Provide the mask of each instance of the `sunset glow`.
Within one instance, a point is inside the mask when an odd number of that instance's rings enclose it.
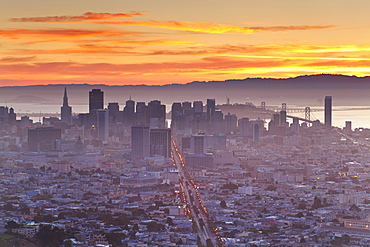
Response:
[[[196,81],[239,79],[250,77],[264,77],[283,78],[317,73],[370,76],[370,50],[368,26],[363,17],[370,3],[357,1],[315,1],[305,2],[279,1],[279,5],[272,0],[252,4],[247,1],[210,1],[178,3],[171,1],[124,1],[110,1],[103,5],[101,1],[75,2],[68,1],[57,3],[51,1],[41,0],[32,6],[28,1],[23,0],[16,3],[4,0],[0,5],[2,9],[0,35],[0,86],[15,85],[75,83],[107,84],[111,85],[136,84],[158,85]]]

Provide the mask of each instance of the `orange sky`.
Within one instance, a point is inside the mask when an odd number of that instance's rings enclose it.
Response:
[[[308,74],[326,73],[365,76],[370,75],[370,37],[368,12],[370,1],[360,0],[347,1],[343,0],[284,1],[268,0],[257,1],[243,0],[204,0],[200,1],[152,0],[131,1],[113,0],[106,1],[94,0],[85,1],[81,0],[52,1],[48,0],[1,0],[0,5],[0,86],[39,84],[81,83],[118,85],[129,84],[156,84],[185,83],[197,80],[201,81],[235,79],[250,77],[269,77],[282,78]]]

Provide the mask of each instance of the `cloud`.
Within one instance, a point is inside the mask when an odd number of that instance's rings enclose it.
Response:
[[[149,63],[127,64],[97,63],[85,63],[63,62],[36,63],[30,64],[21,64],[0,65],[0,70],[2,71],[2,75],[42,75],[52,75],[67,76],[71,77],[76,76],[83,76],[87,77],[92,76],[113,76],[118,78],[123,75],[128,74],[144,75],[150,73],[159,74],[193,73],[197,72],[208,73],[227,71],[249,68],[285,66],[290,62],[282,60],[261,61],[237,59],[220,57],[209,57],[196,62],[177,62]]]
[[[74,29],[12,29],[10,30],[0,30],[0,36],[2,36],[13,39],[18,39],[20,36],[25,35],[37,37],[41,37],[45,38],[47,37],[68,38],[73,38],[92,37],[101,36],[108,37],[113,36],[132,35],[139,34],[136,32],[117,31],[109,30],[96,30]]]
[[[72,23],[90,21],[106,20],[124,18],[129,18],[135,16],[140,16],[145,14],[142,12],[117,13],[116,14],[108,13],[97,13],[87,12],[82,15],[78,16],[66,16],[68,15],[61,16],[57,16],[37,17],[15,18],[11,18],[10,21],[15,22],[36,22],[59,23]]]
[[[0,63],[13,63],[28,62],[32,61],[37,57],[35,56],[21,57],[17,57],[7,56],[9,57],[4,57],[0,59]]]
[[[181,21],[170,21],[162,22],[154,20],[150,20],[148,21],[107,21],[95,22],[101,24],[124,25],[133,25],[151,27],[192,32],[205,33],[212,33],[216,34],[225,33],[234,33],[251,34],[255,32],[275,32],[282,31],[303,30],[322,29],[335,27],[333,25],[317,26],[282,26],[260,27],[248,27],[223,24],[208,22]]]

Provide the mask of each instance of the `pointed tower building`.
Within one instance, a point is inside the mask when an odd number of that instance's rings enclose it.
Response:
[[[65,86],[63,101],[63,106],[61,108],[61,121],[66,122],[68,124],[70,124],[71,123],[72,107],[71,108],[68,104],[68,99],[66,87]]]

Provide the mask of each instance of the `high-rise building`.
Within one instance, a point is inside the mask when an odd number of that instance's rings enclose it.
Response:
[[[280,114],[278,113],[274,113],[273,115],[273,119],[272,120],[274,121],[274,125],[277,126],[281,125],[280,124]]]
[[[287,119],[287,114],[286,110],[281,110],[280,113],[280,125],[285,127],[287,124],[286,117]]]
[[[148,126],[140,125],[135,125],[137,126],[132,126],[131,131],[131,149],[132,147],[131,158],[133,160],[142,159],[150,155],[150,137],[149,128]]]
[[[231,134],[236,132],[237,124],[237,116],[234,114],[227,113],[229,114],[225,115],[225,121],[226,129],[226,133]]]
[[[63,104],[61,108],[61,121],[66,122],[64,123],[70,124],[71,122],[72,109],[68,104],[68,99],[66,87],[65,87],[63,100]]]
[[[109,117],[110,121],[114,123],[117,121],[119,112],[119,104],[116,102],[111,102],[113,103],[108,103]]]
[[[350,121],[345,121],[345,132],[348,134],[352,132],[352,122]]]
[[[213,118],[215,111],[216,107],[215,106],[215,99],[207,99],[207,119],[210,120]]]
[[[9,124],[11,124],[11,125],[16,123],[16,113],[15,113],[13,108],[12,107],[9,109],[8,120]]]
[[[160,100],[153,100],[148,103],[148,111],[149,123],[156,123],[155,125],[151,124],[150,128],[165,128],[166,112],[166,110],[165,105],[162,105]]]
[[[126,104],[123,110],[122,121],[125,126],[132,126],[135,122],[136,121],[135,114],[135,101],[134,101],[130,99],[126,101]]]
[[[203,102],[201,101],[194,101],[193,103],[194,113],[196,114],[203,113]]]
[[[260,133],[260,124],[258,122],[254,122],[253,125],[253,141],[257,143],[258,141],[259,143]]]
[[[332,126],[332,96],[326,96],[325,99],[325,104],[324,108],[325,113],[324,117],[325,127],[327,128],[331,128]]]
[[[192,108],[191,103],[192,102],[184,101],[186,102],[182,102],[182,108],[185,109],[191,109]]]
[[[250,134],[248,132],[249,118],[243,118],[239,120],[239,126],[238,124],[240,135],[246,136]]]
[[[171,130],[169,129],[151,129],[150,132],[150,155],[161,155],[167,158],[171,157]]]
[[[97,118],[97,127],[96,125],[97,131],[97,135],[98,139],[104,141],[108,140],[109,128],[109,110],[107,109],[98,109],[97,112],[96,116]]]
[[[182,104],[178,102],[174,102],[172,105],[171,110],[171,128],[178,129],[178,128],[180,124],[181,116],[183,112],[182,111]]]
[[[21,119],[21,128],[26,128],[32,124],[32,120],[29,120],[31,119],[27,116],[22,116]]]
[[[101,109],[103,109],[104,101],[104,92],[99,89],[91,89],[93,90],[89,92],[89,113],[91,114],[95,114],[95,111]]]
[[[136,123],[140,125],[149,125],[148,108],[145,102],[137,102],[136,107],[136,114],[135,112],[136,118]]]
[[[28,129],[28,150],[33,152],[48,151],[54,149],[54,142],[59,139],[61,139],[61,129],[56,129],[52,127],[48,127],[44,128]]]
[[[299,119],[296,117],[294,117],[293,120],[293,122],[291,126],[293,131],[297,132],[298,130],[299,132],[299,127],[300,127],[299,123]]]
[[[192,135],[190,139],[190,152],[193,153],[197,153],[202,154],[206,152],[206,144],[205,135]]]

